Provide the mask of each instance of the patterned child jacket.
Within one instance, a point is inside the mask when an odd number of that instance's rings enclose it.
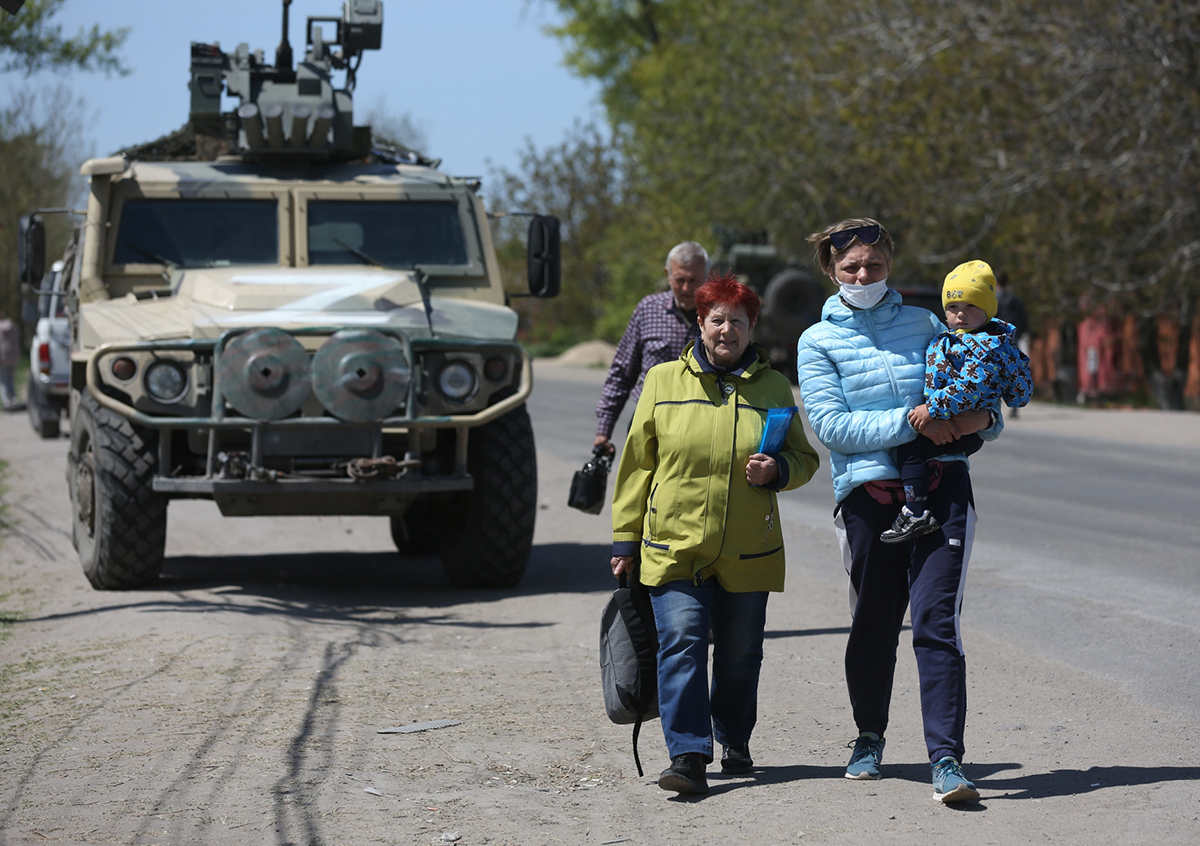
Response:
[[[1031,400],[1033,387],[1029,358],[1018,349],[1013,337],[1015,329],[1011,324],[994,318],[978,330],[969,333],[943,332],[931,341],[926,356],[926,402],[931,416],[945,420],[962,411],[987,408],[1002,400],[1010,407],[1023,407]]]

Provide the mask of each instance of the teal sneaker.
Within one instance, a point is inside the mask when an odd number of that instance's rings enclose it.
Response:
[[[853,751],[844,778],[855,780],[876,780],[881,778],[880,767],[885,741],[881,736],[871,732],[862,732],[853,745]]]
[[[978,799],[980,794],[973,784],[965,777],[957,760],[948,756],[941,759],[932,765],[932,779],[934,790],[934,798],[944,803],[955,803]]]

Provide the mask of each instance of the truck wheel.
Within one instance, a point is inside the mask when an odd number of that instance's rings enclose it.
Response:
[[[436,508],[436,504],[428,499],[418,499],[411,504],[402,516],[391,518],[391,535],[400,555],[417,557],[437,554],[440,522],[439,517],[441,512]]]
[[[166,534],[167,499],[153,490],[158,432],[134,428],[129,422],[99,405],[90,394],[84,393],[72,421],[69,474],[73,519],[73,540],[80,556],[84,574],[93,587],[100,590],[123,590],[145,585],[158,577],[163,565]]]
[[[792,343],[807,327],[820,318],[821,308],[827,295],[818,279],[810,272],[797,268],[784,268],[768,282],[763,294],[763,315],[773,328],[789,335]]]
[[[444,571],[452,584],[460,588],[502,588],[515,586],[524,574],[531,551],[537,505],[536,453],[531,422],[526,408],[523,406],[485,425],[469,431],[468,466],[474,480],[474,489],[453,495],[442,514],[446,524],[454,530],[444,532],[440,551]]]
[[[26,389],[27,396],[26,407],[31,427],[43,439],[57,439],[60,435],[60,413],[58,407],[45,397],[37,386],[35,381],[31,376]]]

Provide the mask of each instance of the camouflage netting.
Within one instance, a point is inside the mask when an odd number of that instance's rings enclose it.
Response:
[[[125,155],[129,160],[150,161],[212,161],[223,155],[234,152],[228,139],[197,131],[193,123],[189,122],[179,129],[148,143],[119,150],[113,155]]]

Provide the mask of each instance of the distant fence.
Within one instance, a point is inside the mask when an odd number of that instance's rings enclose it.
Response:
[[[1150,393],[1141,356],[1138,349],[1137,321],[1133,315],[1117,316],[1092,315],[1064,332],[1064,327],[1055,323],[1047,324],[1031,341],[1030,354],[1035,384],[1040,394],[1060,401],[1086,403],[1145,401]],[[1188,369],[1184,392],[1185,404],[1190,408],[1200,408],[1200,315],[1193,321]],[[1179,334],[1177,322],[1168,317],[1161,317],[1158,326],[1159,359],[1165,363],[1175,361]]]

